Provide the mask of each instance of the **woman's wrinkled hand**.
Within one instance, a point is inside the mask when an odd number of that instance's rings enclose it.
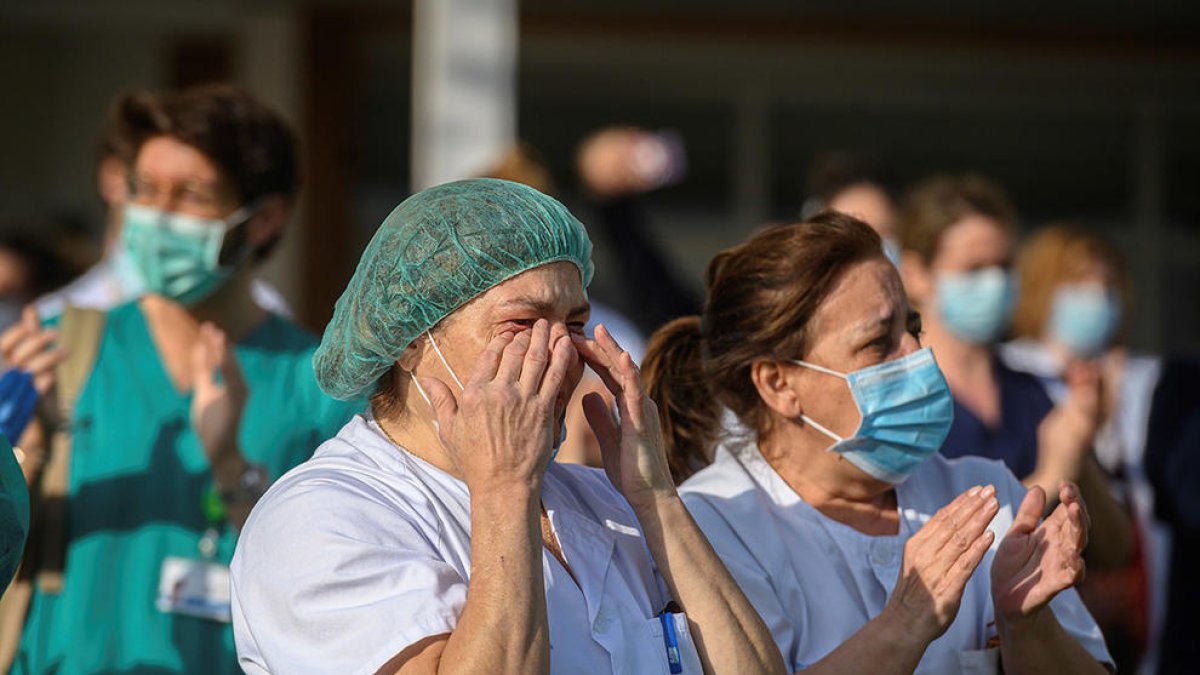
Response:
[[[594,341],[578,335],[573,337],[576,348],[588,366],[597,373],[615,399],[617,419],[598,393],[589,394],[583,401],[585,415],[599,443],[604,466],[609,479],[635,509],[676,494],[666,458],[657,406],[645,393],[639,371],[631,356],[619,346],[603,325],[597,327]]]
[[[999,509],[993,486],[977,486],[961,494],[938,512],[906,543],[901,571],[894,590],[884,611],[911,635],[927,644],[945,632],[957,615],[965,586],[994,540],[994,535],[987,527]]]
[[[504,333],[493,339],[481,355],[474,371],[457,396],[446,383],[436,378],[422,377],[418,380],[429,396],[435,414],[439,436],[451,459],[472,492],[520,485],[524,489],[538,491],[549,461],[557,421],[554,417],[556,402],[569,371],[578,357],[564,330],[551,329],[549,322],[539,319],[531,329],[515,334]]]
[[[1069,482],[1062,482],[1059,491],[1060,502],[1051,515],[1039,524],[1039,519],[1045,507],[1046,495],[1040,487],[1031,488],[1022,503],[1011,527],[998,548],[991,569],[992,592],[997,619],[1011,623],[1034,618],[1059,593],[1082,580],[1085,570],[1082,554],[1088,535],[1088,516],[1077,486]]]

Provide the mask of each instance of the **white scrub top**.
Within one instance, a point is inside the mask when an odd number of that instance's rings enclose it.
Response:
[[[373,673],[407,647],[427,637],[453,632],[466,601],[471,570],[470,503],[466,484],[392,444],[369,416],[359,415],[317,450],[313,458],[282,477],[257,504],[240,537],[232,565],[233,623],[240,665],[247,673]],[[669,673],[660,613],[670,599],[629,507],[601,470],[554,463],[547,473],[541,498],[578,585],[552,555],[542,550],[552,673]],[[702,672],[684,615],[672,615],[686,674]]]
[[[804,670],[830,653],[884,609],[898,579],[906,541],[943,506],[974,485],[994,484],[1001,509],[990,525],[996,540],[966,586],[958,615],[946,633],[929,645],[916,673],[998,673],[999,651],[990,588],[990,565],[996,549],[1011,523],[1026,491],[1001,462],[971,457],[950,461],[936,454],[896,489],[900,520],[898,536],[869,536],[829,518],[802,500],[764,460],[754,442],[732,441],[718,448],[713,464],[691,477],[680,489],[685,504],[772,633],[786,661],[794,671]],[[1066,590],[1050,603],[1059,621],[1098,661],[1111,662],[1099,629],[1073,589]]]

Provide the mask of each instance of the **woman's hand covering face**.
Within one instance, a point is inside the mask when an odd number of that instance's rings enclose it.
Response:
[[[598,374],[615,399],[618,417],[614,419],[612,412],[599,394],[588,394],[583,401],[585,415],[599,443],[605,469],[609,479],[635,509],[659,498],[674,495],[675,489],[669,471],[656,404],[645,394],[639,371],[631,356],[618,345],[604,326],[599,325],[594,340],[572,334],[575,347],[588,366]]]
[[[530,329],[516,333],[504,332],[493,338],[478,359],[476,368],[457,395],[447,384],[435,378],[423,377],[418,380],[428,393],[437,419],[441,442],[471,491],[493,486],[518,484],[538,490],[549,461],[563,386],[578,357],[574,346],[561,325],[552,328],[548,321],[539,318]]]

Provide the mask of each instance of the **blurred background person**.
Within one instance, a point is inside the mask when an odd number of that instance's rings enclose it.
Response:
[[[1147,475],[1154,489],[1156,516],[1169,528],[1171,540],[1164,619],[1157,647],[1158,662],[1156,672],[1162,675],[1182,675],[1196,672],[1196,665],[1200,660],[1200,640],[1196,639],[1200,629],[1200,580],[1195,572],[1200,566],[1200,463],[1200,392],[1195,385],[1200,378],[1200,355],[1192,353],[1173,356],[1164,362],[1160,379],[1154,393],[1146,443],[1145,464]]]
[[[667,132],[654,133],[640,128],[617,126],[591,131],[577,146],[575,160],[582,191],[596,217],[588,219],[589,230],[599,247],[605,247],[612,260],[611,271],[599,281],[598,295],[611,307],[631,320],[645,336],[670,319],[699,311],[699,297],[683,279],[660,242],[654,237],[642,200],[646,193],[681,180],[686,172],[686,162],[680,138]]]
[[[1060,406],[1055,405],[1037,378],[1008,368],[995,352],[1009,324],[1016,294],[1011,272],[1014,249],[1015,211],[1001,187],[980,175],[964,174],[932,176],[913,188],[902,203],[898,223],[902,257],[900,272],[909,298],[922,313],[925,341],[932,349],[954,397],[954,422],[940,452],[949,457],[975,455],[1003,461],[1027,486],[1040,485],[1052,499],[1061,480],[1078,482],[1095,528],[1086,556],[1096,569],[1125,564],[1132,550],[1130,520],[1112,495],[1091,448],[1102,419],[1100,376],[1096,369],[1079,366],[1067,375],[1069,392]]]
[[[58,232],[53,223],[49,223],[50,227],[42,228],[40,236],[26,231],[34,228],[7,226],[8,232],[0,232],[0,332],[15,324],[20,318],[22,308],[36,298],[68,281],[76,269],[70,259],[56,251],[55,240]]]
[[[805,192],[807,196],[802,206],[800,215],[802,219],[807,219],[825,210],[832,210],[856,217],[869,225],[881,236],[886,257],[896,265],[900,263],[900,251],[895,232],[896,209],[893,181],[881,162],[867,154],[843,150],[823,153],[812,162],[806,180]]]
[[[1110,648],[1122,671],[1133,671],[1139,653],[1151,642],[1165,602],[1165,577],[1169,535],[1153,518],[1153,492],[1145,472],[1144,455],[1151,401],[1161,366],[1159,358],[1131,351],[1124,343],[1132,293],[1122,253],[1093,230],[1078,224],[1053,224],[1037,230],[1020,248],[1016,262],[1017,296],[1011,339],[999,350],[1005,365],[1037,377],[1056,404],[1063,404],[1069,394],[1066,375],[1076,362],[1095,364],[1102,378],[1101,423],[1093,448],[1110,486],[1134,516],[1139,546],[1129,566],[1122,571],[1094,573],[1085,581],[1083,593],[1106,632]]]
[[[44,319],[60,315],[67,304],[90,309],[107,310],[136,298],[146,289],[146,283],[121,241],[126,205],[129,201],[135,156],[143,141],[155,133],[159,122],[154,119],[156,107],[155,93],[134,89],[120,92],[111,103],[97,144],[95,170],[96,190],[104,204],[103,252],[100,260],[68,284],[58,283],[38,293],[36,304],[39,315]],[[256,302],[264,309],[284,317],[291,317],[291,311],[282,297],[272,286],[255,277],[250,287]]]
[[[93,362],[74,402],[53,431],[70,436],[70,455],[64,460],[58,443],[38,478],[58,477],[65,486],[65,525],[59,560],[38,559],[41,567],[58,563],[59,584],[34,586],[13,673],[176,672],[237,672],[230,618],[227,568],[240,526],[271,480],[308,457],[321,439],[335,432],[361,404],[336,402],[318,391],[311,364],[316,338],[254,302],[251,291],[254,265],[269,254],[287,228],[299,185],[295,137],[275,112],[239,89],[213,86],[158,96],[146,113],[153,124],[135,149],[129,200],[125,207],[120,241],[147,286],[147,293],[102,315],[70,308],[47,330],[29,308],[20,323],[0,337],[5,362],[40,376],[60,329],[65,337],[72,317],[97,316]],[[37,504],[38,533],[50,525],[46,503]],[[82,349],[55,357],[66,370]],[[47,571],[22,568],[21,576]],[[65,464],[66,478],[53,468]]]

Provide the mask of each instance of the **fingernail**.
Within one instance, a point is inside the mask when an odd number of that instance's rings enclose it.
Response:
[[[985,497],[989,497],[995,494],[995,489],[994,485],[987,485],[983,490],[983,494]]]
[[[981,490],[981,486],[976,486],[971,488],[968,492],[968,497],[976,497]]]

